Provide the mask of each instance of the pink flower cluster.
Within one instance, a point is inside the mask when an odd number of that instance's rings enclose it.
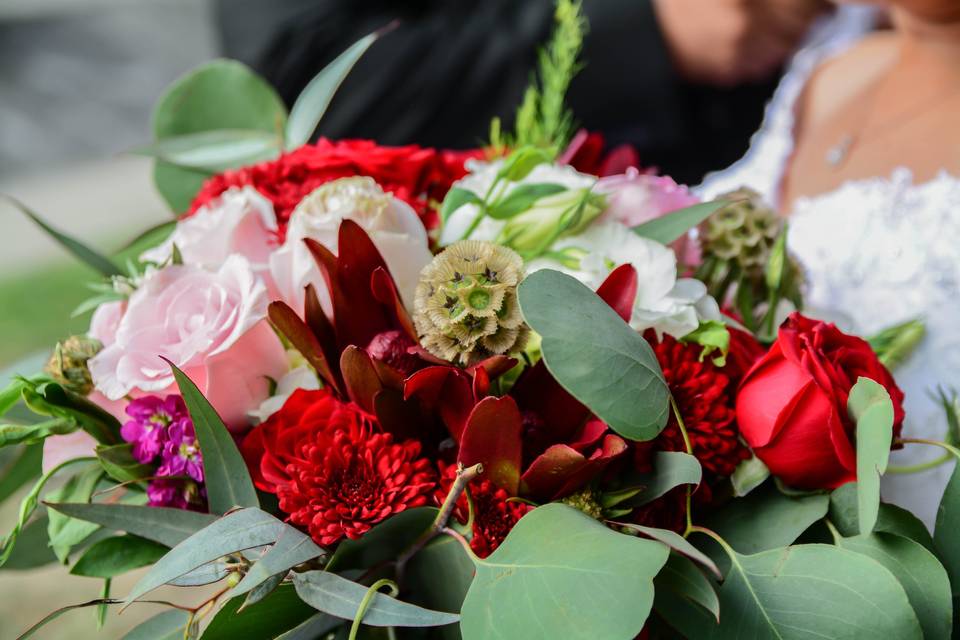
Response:
[[[132,400],[125,410],[130,419],[122,426],[121,435],[128,442],[132,443],[132,452],[135,459],[142,464],[158,465],[154,478],[150,483],[147,491],[151,506],[166,506],[180,508],[199,508],[203,506],[205,496],[202,457],[193,424],[182,399],[179,395],[168,395],[164,398],[150,395]]]

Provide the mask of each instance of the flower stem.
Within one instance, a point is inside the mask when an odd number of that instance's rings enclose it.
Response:
[[[900,466],[888,466],[885,472],[891,474],[909,474],[916,473],[932,469],[945,463],[954,458],[953,454],[948,452],[941,456],[927,462],[910,465]]]
[[[369,588],[361,601],[354,619],[349,633],[348,640],[356,640],[357,635],[361,626],[361,622],[365,614],[379,590],[386,586],[390,587],[390,594],[393,598],[398,595],[399,591],[398,585],[393,581],[389,579],[380,579],[372,584]]]
[[[675,399],[671,393],[670,400],[671,406],[684,442],[685,450],[689,455],[693,455],[692,445],[682,417]],[[692,485],[686,485],[685,510],[686,525],[684,535],[685,538],[692,532],[693,528],[691,503],[692,505]]]

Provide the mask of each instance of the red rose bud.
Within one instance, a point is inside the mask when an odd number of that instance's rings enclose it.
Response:
[[[846,405],[850,390],[859,377],[870,378],[883,386],[891,397],[894,407],[894,437],[899,436],[904,416],[903,394],[865,340],[842,333],[834,325],[813,320],[795,313],[780,328],[777,340],[766,355],[748,372],[740,388],[736,403],[737,419],[742,435],[773,474],[790,486],[802,489],[834,488],[856,479],[855,426],[848,416]]]

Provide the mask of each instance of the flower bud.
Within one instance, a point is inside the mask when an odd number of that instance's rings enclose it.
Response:
[[[559,237],[579,234],[603,212],[604,201],[603,196],[593,193],[588,189],[572,189],[544,197],[536,201],[531,208],[509,219],[500,234],[499,243],[512,248],[528,259],[538,256],[548,249]]]
[[[84,336],[72,336],[63,341],[58,342],[44,370],[50,376],[59,383],[70,390],[82,395],[88,395],[92,390],[94,385],[87,364],[89,359],[96,355],[102,348],[102,343],[98,340]]]
[[[774,210],[765,204],[759,194],[747,188],[743,188],[720,197],[735,201],[710,216],[704,224],[702,236],[703,255],[736,262],[745,274],[757,275],[767,263],[776,240],[783,228],[784,223]]]

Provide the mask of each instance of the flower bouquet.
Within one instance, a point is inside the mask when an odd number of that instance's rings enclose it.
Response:
[[[215,61],[175,82],[157,106],[154,143],[137,151],[156,158],[156,185],[180,217],[134,241],[126,268],[57,231],[20,203],[12,201],[73,254],[101,272],[90,330],[59,342],[42,374],[16,376],[0,396],[0,446],[19,447],[0,494],[32,484],[0,549],[0,565],[17,556],[18,538],[40,534],[71,573],[104,581],[103,598],[62,608],[21,635],[26,638],[63,611],[83,606],[160,608],[127,638],[283,639],[354,638],[574,639],[691,638],[949,638],[960,575],[960,549],[950,535],[960,520],[960,479],[949,483],[933,535],[908,511],[880,502],[880,485],[891,447],[904,447],[902,394],[885,366],[902,353],[917,327],[900,327],[871,343],[801,314],[802,270],[786,252],[784,223],[747,191],[705,204],[670,179],[639,171],[629,149],[604,154],[598,137],[574,131],[562,97],[575,70],[584,26],[577,3],[559,1],[555,29],[509,135],[495,121],[489,147],[463,153],[311,138],[338,83],[381,32],[356,43],[310,84],[288,114],[265,82],[235,62]],[[142,576],[129,593],[111,597],[111,578],[141,568]],[[165,584],[182,588],[187,603],[153,600],[150,593]],[[944,393],[944,406],[956,432],[956,402]],[[939,446],[958,456],[952,435]],[[46,530],[30,526],[45,509]]]

